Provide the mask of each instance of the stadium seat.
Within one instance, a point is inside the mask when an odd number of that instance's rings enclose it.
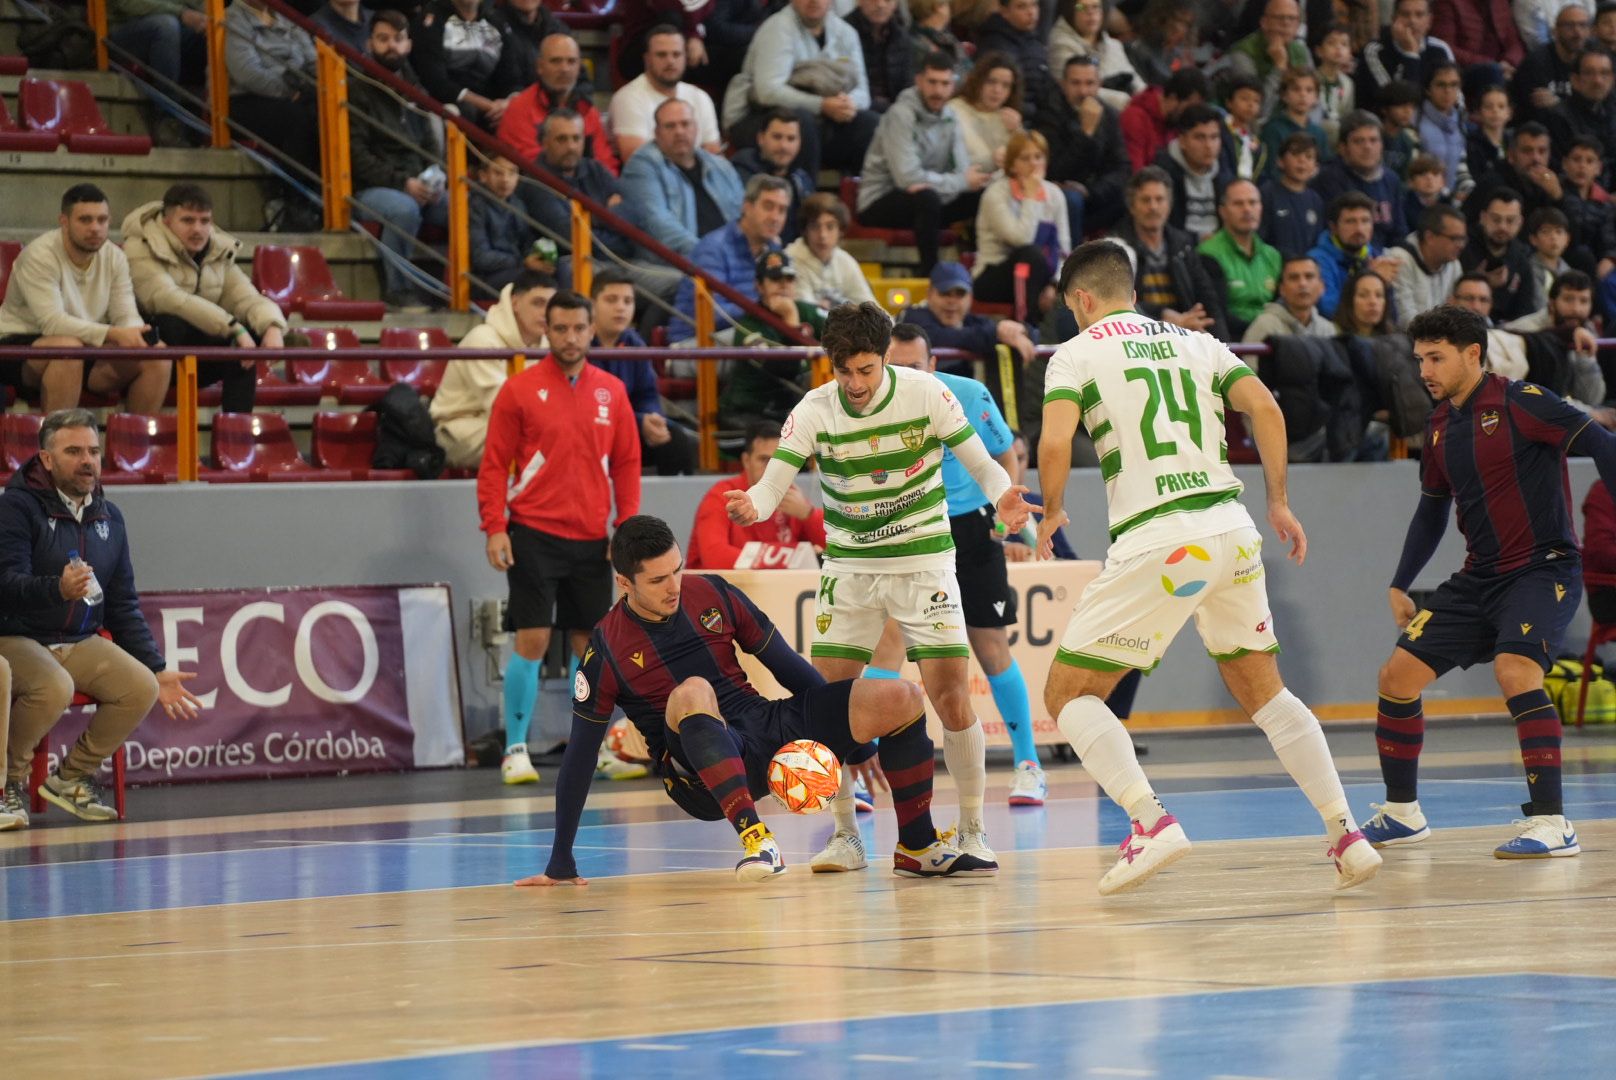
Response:
[[[1227,459],[1230,464],[1260,464],[1260,459],[1253,440],[1246,430],[1243,416],[1234,410],[1225,408],[1225,413],[1227,452]]]
[[[38,436],[43,417],[36,413],[8,413],[0,414],[0,454],[7,472],[14,472],[21,468],[36,455],[39,449]]]
[[[29,68],[29,62],[26,56],[20,55],[0,55],[0,76],[18,76],[25,75]]]
[[[328,360],[294,360],[288,362],[288,374],[294,384],[318,387],[323,397],[341,400],[345,403],[367,404],[380,398],[387,387],[369,360],[332,358]],[[311,347],[337,351],[360,349],[362,345],[356,333],[348,327],[304,327],[311,340]]]
[[[659,395],[670,400],[694,400],[697,392],[697,381],[691,378],[673,377],[665,374],[668,359],[660,357],[652,360],[653,371],[657,374]]]
[[[178,417],[172,413],[153,416],[119,413],[107,418],[103,479],[107,483],[158,483],[173,482],[178,479]]]
[[[850,216],[850,224],[846,235],[850,238],[879,239],[892,246],[913,246],[917,243],[913,230],[872,227],[861,225],[858,221],[856,210],[860,181],[859,177],[843,177],[840,187],[840,197]],[[953,246],[958,239],[951,229],[944,228],[939,233],[939,247]]]
[[[213,455],[218,467],[204,472],[204,478],[211,482],[311,481],[348,478],[310,466],[299,456],[286,418],[278,414],[256,413],[249,414],[216,414],[213,420]]]
[[[54,152],[60,144],[60,137],[52,132],[22,130],[14,121],[3,99],[0,97],[0,151],[11,152]]]
[[[349,300],[336,284],[323,253],[317,247],[262,244],[255,248],[253,260],[253,281],[260,291],[274,301],[286,312],[296,312],[311,320],[373,321],[383,318],[386,305],[379,301]]]
[[[440,384],[448,362],[444,360],[383,360],[382,372],[388,382],[403,382],[413,387],[425,397],[432,397]],[[442,327],[407,328],[393,327],[381,330],[379,346],[385,349],[427,349],[450,348],[456,343]]]
[[[311,456],[318,467],[344,474],[353,480],[403,480],[415,478],[413,471],[408,469],[374,469],[371,464],[377,443],[378,414],[370,411],[352,412],[322,412],[315,414],[312,435]]]
[[[30,130],[55,133],[71,152],[88,154],[143,155],[151,153],[152,140],[144,135],[127,135],[113,132],[101,112],[88,84],[81,81],[23,78],[19,92],[19,109],[24,123]]]
[[[12,267],[16,259],[20,254],[24,245],[18,241],[0,241],[0,302],[4,299]]]

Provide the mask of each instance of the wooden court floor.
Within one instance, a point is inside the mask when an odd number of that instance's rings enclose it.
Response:
[[[1116,1076],[1211,1077],[1616,1076],[1616,952],[1610,928],[1616,909],[1616,745],[1589,739],[1568,747],[1567,799],[1585,851],[1579,858],[1526,864],[1492,859],[1525,792],[1503,738],[1497,750],[1429,755],[1422,796],[1437,833],[1427,844],[1389,852],[1386,870],[1366,889],[1337,894],[1312,812],[1266,759],[1164,767],[1166,800],[1198,844],[1193,854],[1139,893],[1102,900],[1094,887],[1126,825],[1076,767],[1056,772],[1050,805],[1034,810],[992,809],[988,825],[1004,869],[995,880],[920,882],[890,876],[891,821],[884,807],[864,823],[873,866],[860,874],[811,876],[804,865],[830,823],[771,814],[793,872],[761,888],[737,885],[727,869],[738,855],[728,827],[680,819],[656,792],[598,792],[578,848],[588,888],[516,891],[507,882],[541,867],[549,846],[547,799],[520,806],[371,807],[323,817],[284,815],[94,828],[54,823],[0,840],[0,1077],[174,1077],[299,1068],[321,1076],[766,1076],[780,1069],[815,1076]],[[1378,796],[1371,757],[1342,759],[1357,813]],[[951,822],[950,792],[939,790],[939,821]]]

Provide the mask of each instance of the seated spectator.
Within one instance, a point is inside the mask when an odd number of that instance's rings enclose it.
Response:
[[[795,485],[790,486],[772,517],[747,527],[731,523],[725,506],[728,491],[754,486],[760,480],[780,442],[780,423],[771,421],[757,421],[746,428],[740,459],[742,474],[721,479],[710,488],[698,506],[685,555],[687,570],[720,570],[737,568],[745,545],[752,542],[791,547],[805,541],[822,550],[827,543],[822,509],[813,506]]]
[[[1004,173],[985,188],[976,219],[977,258],[973,269],[975,298],[988,303],[1009,303],[1015,300],[1015,269],[1022,264],[1029,267],[1024,294],[1029,311],[1048,309],[1055,300],[1052,280],[1073,244],[1068,222],[1066,201],[1059,187],[1047,180],[1048,142],[1036,131],[1014,135],[1007,148]]]
[[[502,0],[490,18],[503,33],[504,47],[501,58],[505,78],[515,90],[527,86],[537,68],[543,40],[553,34],[568,32],[566,24],[540,0]]]
[[[198,184],[184,182],[170,186],[161,199],[134,209],[123,222],[124,249],[137,305],[166,345],[182,347],[282,348],[287,321],[276,304],[258,291],[237,263],[241,243],[214,226],[212,196]],[[257,353],[247,351],[240,361],[203,360],[197,364],[198,385],[222,384],[221,412],[251,413],[255,403]]]
[[[765,251],[757,260],[755,273],[759,304],[779,318],[797,337],[789,337],[755,316],[747,315],[738,322],[734,335],[736,347],[757,347],[769,344],[791,346],[816,341],[825,326],[825,314],[817,305],[798,299],[795,271],[788,256],[779,251]],[[748,360],[735,363],[720,400],[719,411],[728,427],[742,426],[764,419],[782,423],[806,391],[807,362],[802,360]]]
[[[482,459],[493,402],[506,381],[509,366],[504,359],[456,360],[446,366],[444,377],[429,406],[438,444],[445,450],[447,467],[476,470]],[[498,301],[490,308],[483,323],[473,328],[460,342],[461,348],[522,350],[532,362],[547,354],[545,310],[549,301],[557,292],[557,281],[552,275],[525,269],[501,291]]]
[[[1168,223],[1172,212],[1172,179],[1160,166],[1149,166],[1132,175],[1126,189],[1128,214],[1111,235],[1131,251],[1135,266],[1137,302],[1140,313],[1193,330],[1203,330],[1222,340],[1230,340],[1220,284],[1214,280],[1207,261],[1196,251],[1194,236]]]
[[[1486,196],[1477,228],[1472,229],[1470,242],[1461,256],[1461,265],[1465,271],[1479,270],[1486,276],[1492,290],[1494,319],[1506,322],[1530,314],[1540,308],[1538,283],[1531,262],[1531,250],[1518,238],[1524,222],[1521,196],[1510,188],[1494,188]],[[1468,202],[1474,201],[1480,196],[1474,192]]]
[[[1199,243],[1218,229],[1217,192],[1234,177],[1222,168],[1221,151],[1221,121],[1216,110],[1210,106],[1203,105],[1182,109],[1177,120],[1178,135],[1158,157],[1156,164],[1166,172],[1172,183],[1172,214],[1169,220],[1174,227],[1188,231]]]
[[[803,150],[798,164],[813,177],[824,167],[857,174],[880,118],[872,109],[869,85],[857,32],[831,10],[830,0],[790,0],[789,6],[769,16],[751,39],[740,71],[728,84],[722,107],[722,119],[732,145],[746,146],[754,142],[756,129],[774,109],[785,108],[797,113],[802,124]]]
[[[1555,208],[1543,208],[1533,213],[1526,223],[1525,229],[1528,245],[1532,251],[1531,265],[1535,275],[1538,295],[1546,296],[1551,285],[1572,268],[1563,257],[1570,243],[1569,223],[1565,215]]]
[[[66,350],[78,358],[87,347],[145,348],[155,337],[138,312],[128,262],[122,248],[108,242],[110,210],[105,194],[93,184],[70,186],[62,197],[59,227],[31,241],[15,259],[0,312],[0,345],[30,345],[43,350]],[[127,392],[126,412],[154,415],[160,412],[170,380],[172,361],[99,361],[67,358],[27,360],[20,367],[21,386],[39,389],[45,413],[76,407],[83,388],[100,395]]]
[[[1594,22],[1594,38],[1606,51],[1616,55],[1616,0],[1600,0],[1596,7]]]
[[[1196,69],[1195,36],[1198,11],[1194,0],[1149,0],[1148,4],[1142,4],[1143,15],[1137,24],[1137,33],[1126,45],[1127,56],[1141,79],[1150,87],[1162,87],[1176,76]]]
[[[1570,83],[1574,63],[1588,42],[1592,21],[1588,8],[1583,3],[1572,2],[1560,7],[1554,18],[1552,32],[1548,40],[1530,46],[1510,85],[1513,97],[1520,105],[1522,117],[1527,120],[1541,120],[1572,93]]]
[[[1311,117],[1325,133],[1327,143],[1320,151],[1321,159],[1332,152],[1338,141],[1341,120],[1356,109],[1356,89],[1352,74],[1356,64],[1351,31],[1344,23],[1330,23],[1314,31],[1312,45],[1318,82],[1318,103]]]
[[[689,255],[701,237],[706,236],[740,216],[743,186],[731,162],[698,146],[695,115],[688,103],[671,99],[658,106],[654,114],[655,130],[652,143],[639,149],[625,167],[620,185],[638,224],[650,236],[681,255]]]
[[[1135,172],[1151,164],[1170,141],[1178,115],[1184,108],[1205,103],[1211,95],[1205,75],[1196,68],[1187,68],[1173,74],[1164,84],[1151,86],[1134,98],[1120,116],[1120,125],[1129,158]]]
[[[1484,89],[1475,104],[1466,138],[1466,160],[1472,179],[1478,182],[1505,162],[1507,154],[1507,134],[1513,115],[1513,108],[1507,91],[1504,87],[1495,85]]]
[[[914,86],[904,91],[881,121],[863,166],[857,213],[864,225],[914,230],[922,274],[929,274],[938,259],[940,232],[945,225],[974,218],[989,174],[969,162],[960,125],[946,106],[954,88],[954,72],[944,56],[929,58],[917,74]]]
[[[1431,33],[1449,44],[1456,63],[1466,68],[1501,73],[1506,78],[1522,65],[1526,50],[1513,17],[1509,0],[1433,0]]]
[[[415,61],[422,82],[430,95],[445,105],[454,105],[463,116],[489,129],[497,129],[517,92],[525,85],[533,69],[521,70],[515,67],[516,56],[510,44],[511,31],[494,17],[494,5],[484,0],[431,0],[414,24],[412,36],[416,44]]]
[[[84,409],[52,411],[40,426],[40,451],[12,476],[0,505],[0,530],[6,538],[0,560],[0,659],[10,667],[11,707],[5,781],[8,809],[27,780],[35,751],[81,690],[97,701],[87,728],[39,788],[40,796],[84,821],[108,821],[118,816],[96,783],[99,770],[158,703],[172,720],[194,720],[202,704],[183,684],[194,676],[167,665],[140,607],[123,514],[107,500],[100,482],[101,446],[94,414]],[[85,600],[97,580],[104,596],[93,605]]]
[[[512,98],[498,125],[497,136],[514,148],[529,162],[539,156],[539,126],[551,110],[563,107],[571,109],[582,119],[585,132],[585,154],[598,161],[615,177],[621,169],[601,114],[592,101],[589,84],[580,84],[581,55],[577,41],[568,34],[551,34],[541,45],[537,69],[537,80]]]
[[[1075,244],[1090,230],[1107,229],[1123,215],[1123,190],[1131,170],[1117,111],[1101,101],[1098,67],[1091,57],[1078,56],[1068,60],[1063,70],[1059,96],[1054,94],[1040,115],[1038,128],[1050,145],[1049,177],[1061,188],[1067,203],[1069,228]]]
[[[1413,318],[1445,302],[1462,272],[1459,259],[1468,241],[1463,215],[1454,207],[1439,204],[1426,210],[1415,233],[1387,251],[1386,258],[1397,263],[1398,269],[1392,279],[1392,299],[1391,321],[1397,330],[1405,330]]]
[[[1382,123],[1370,113],[1360,110],[1343,119],[1338,147],[1338,157],[1322,165],[1312,185],[1328,206],[1340,196],[1350,192],[1362,193],[1372,206],[1374,241],[1379,246],[1386,246],[1402,239],[1409,231],[1404,215],[1403,185],[1398,176],[1385,165]],[[1326,265],[1323,269],[1326,282],[1330,281],[1330,270]],[[1406,3],[1424,3],[1426,0],[1405,0]]]
[[[665,416],[656,372],[650,359],[598,359],[592,352],[589,362],[617,377],[623,383],[638,424],[642,462],[655,467],[660,476],[687,475],[696,472],[697,446],[694,433]],[[595,274],[591,287],[594,333],[591,349],[645,347],[646,343],[633,328],[636,304],[633,280],[627,274],[607,268]]]
[[[709,13],[699,26],[703,31],[708,61],[697,81],[715,93],[722,93],[741,71],[752,41],[764,22],[778,12],[782,6],[779,0],[714,0]],[[723,122],[727,132],[729,120],[726,115]]]
[[[1379,95],[1378,113],[1382,121],[1382,162],[1388,171],[1400,179],[1406,178],[1408,165],[1419,148],[1419,136],[1417,126],[1417,113],[1422,99],[1420,89],[1413,84],[1398,79],[1386,86]]]
[[[1444,185],[1443,190],[1461,199],[1475,186],[1466,161],[1467,127],[1460,104],[1461,75],[1456,65],[1444,62],[1432,65],[1428,71],[1418,122],[1417,142],[1422,151],[1437,158],[1443,165]]]
[[[690,261],[750,299],[757,300],[756,262],[765,252],[779,249],[779,237],[790,206],[790,186],[785,180],[761,174],[747,182],[738,220],[702,237],[690,251]],[[675,341],[687,339],[694,335],[695,300],[693,278],[681,277],[674,305],[684,318],[674,320],[669,336]],[[742,316],[736,304],[715,293],[714,305],[734,321]],[[721,315],[715,329],[722,331],[729,324]]]
[[[1546,207],[1560,208],[1564,200],[1564,187],[1558,175],[1550,168],[1551,142],[1547,129],[1541,124],[1529,121],[1516,127],[1511,134],[1506,159],[1480,179],[1462,207],[1473,227],[1496,189],[1513,190],[1521,203],[1523,219],[1539,209]]]
[[[381,222],[382,265],[386,300],[393,308],[421,310],[432,303],[442,286],[412,265],[418,246],[415,239],[423,224],[447,225],[447,201],[434,154],[440,142],[436,119],[407,104],[388,88],[370,80],[355,80],[350,91],[349,137],[356,220]],[[382,11],[372,21],[366,49],[372,58],[405,81],[420,86],[407,59],[412,47],[405,17],[394,11]],[[433,157],[416,151],[415,145],[434,151]]]
[[[524,219],[525,208],[521,199],[514,198],[520,177],[518,166],[504,158],[491,158],[481,163],[476,172],[476,179],[488,192],[473,190],[469,199],[468,244],[472,274],[487,286],[487,290],[477,286],[479,295],[496,296],[526,268],[554,273],[555,266],[541,267],[532,249],[538,234]]]
[[[1545,115],[1544,121],[1551,137],[1551,159],[1562,159],[1574,140],[1581,138],[1598,140],[1602,146],[1616,146],[1616,72],[1611,55],[1601,47],[1584,48],[1574,60],[1570,94]],[[1601,181],[1610,181],[1611,175],[1608,165],[1601,177]]]
[[[1328,157],[1330,144],[1324,130],[1313,118],[1317,106],[1319,82],[1317,74],[1308,68],[1289,68],[1281,77],[1278,93],[1279,106],[1262,128],[1261,139],[1266,151],[1266,177],[1272,177],[1278,168],[1278,157],[1287,140],[1294,134],[1305,134],[1313,141],[1316,151],[1315,162]]]
[[[315,54],[312,39],[298,27],[269,9],[261,0],[234,0],[225,16],[225,53],[230,85],[230,119],[257,135],[274,135],[274,145],[317,177],[321,171],[314,72]]]
[[[1222,168],[1231,175],[1246,179],[1258,180],[1265,172],[1267,151],[1257,131],[1264,100],[1261,86],[1253,76],[1236,75],[1226,81],[1225,105],[1220,132]]]
[[[952,6],[949,0],[909,0],[908,8],[911,20],[909,40],[913,67],[917,68],[931,52],[940,52],[952,59],[957,76],[964,77],[970,68],[972,62],[964,44],[951,32]]]
[[[1068,62],[1075,57],[1094,57],[1097,66],[1101,101],[1119,112],[1127,106],[1132,96],[1143,91],[1145,84],[1133,67],[1121,42],[1106,31],[1104,26],[1105,6],[1100,0],[1059,0],[1056,6],[1056,17],[1049,38],[1049,66],[1052,76],[1066,71]]]
[[[843,303],[875,301],[869,282],[855,258],[839,246],[850,222],[847,209],[837,197],[829,193],[815,193],[804,201],[800,216],[800,235],[785,248],[797,273],[797,299],[813,303],[827,311]]]
[[[1309,255],[1286,257],[1281,268],[1277,300],[1266,303],[1243,332],[1242,341],[1249,343],[1265,342],[1272,337],[1285,335],[1327,338],[1337,336],[1339,328],[1318,311],[1317,301],[1323,291],[1318,266]]]
[[[1307,133],[1297,132],[1289,136],[1278,150],[1274,177],[1260,185],[1260,194],[1265,210],[1260,232],[1262,239],[1288,257],[1310,251],[1318,235],[1324,216],[1324,201],[1309,184],[1317,172],[1318,150],[1316,142]]]
[[[1364,49],[1357,73],[1356,97],[1359,109],[1378,109],[1382,103],[1381,94],[1390,83],[1401,80],[1419,87],[1424,85],[1426,69],[1439,62],[1454,62],[1453,52],[1446,42],[1429,35],[1431,23],[1430,0],[1394,0],[1391,20],[1377,40],[1369,43]]]
[[[627,0],[616,6],[618,24],[612,31],[621,33],[623,46],[616,55],[617,76],[611,83],[619,86],[636,78],[643,70],[643,46],[650,33],[660,26],[671,26],[684,37],[685,69],[699,71],[703,77],[693,80],[704,85],[723,85],[723,81],[709,82],[714,58],[709,52],[708,43],[711,30],[708,24],[716,22],[718,5],[711,0]],[[731,68],[723,78],[733,73]]]
[[[970,353],[984,361],[994,361],[998,345],[1005,345],[1016,353],[1024,364],[1030,364],[1034,357],[1035,345],[1025,325],[1013,320],[993,320],[971,312],[972,282],[969,272],[958,262],[940,262],[929,277],[929,289],[925,302],[905,308],[899,320],[922,327],[935,349],[954,349]],[[938,369],[951,374],[973,375],[973,363],[962,360],[941,360]]]
[[[1279,252],[1256,234],[1264,212],[1258,185],[1248,180],[1236,179],[1228,182],[1220,189],[1217,212],[1221,227],[1198,246],[1197,251],[1219,264],[1227,289],[1226,307],[1231,334],[1243,334],[1248,325],[1275,296],[1284,259]]]
[[[1574,139],[1561,161],[1566,193],[1563,206],[1571,226],[1574,245],[1570,259],[1573,263],[1596,267],[1596,278],[1605,278],[1616,266],[1616,206],[1597,178],[1604,168],[1602,145],[1593,139]]]
[[[723,148],[714,102],[705,90],[683,80],[686,68],[686,46],[683,31],[671,24],[659,24],[647,32],[643,56],[643,72],[612,94],[609,110],[610,123],[619,160],[626,163],[638,149],[654,137],[654,110],[663,101],[675,98],[687,102],[695,112],[699,145],[709,152],[719,155]]]
[[[1003,167],[1003,152],[1011,136],[1023,130],[1022,113],[1022,88],[1020,74],[1013,61],[1006,53],[981,53],[955,96],[946,105],[958,122],[964,137],[966,153],[970,162],[985,173],[994,173]]]
[[[109,26],[107,42],[116,47],[112,52],[113,59],[122,62],[126,59],[120,50],[160,79],[158,89],[169,94],[175,85],[194,86],[204,79],[207,62],[207,17],[203,0],[109,0],[106,9]]]
[[[984,20],[976,35],[977,47],[981,53],[1000,52],[1011,57],[1021,73],[1022,115],[1028,123],[1035,121],[1041,104],[1054,88],[1049,62],[1046,34],[1040,33],[1040,0],[999,0],[999,10]]]
[[[328,0],[309,19],[315,26],[327,32],[334,41],[347,46],[360,55],[365,55],[371,31],[372,11],[357,0]]]
[[[1406,220],[1418,223],[1429,209],[1436,206],[1452,206],[1451,202],[1444,198],[1445,182],[1445,169],[1441,161],[1429,154],[1419,153],[1411,160],[1408,168],[1406,189],[1404,195],[1404,215]]]
[[[1392,324],[1387,281],[1373,270],[1366,269],[1355,273],[1343,285],[1334,321],[1341,334],[1374,337],[1395,333],[1397,328]]]
[[[1232,44],[1227,53],[1231,72],[1256,78],[1262,96],[1271,100],[1277,96],[1281,80],[1287,72],[1307,69],[1311,67],[1308,46],[1298,37],[1302,21],[1302,12],[1297,0],[1266,0],[1257,30]]]
[[[910,35],[901,21],[897,17],[898,0],[856,0],[855,9],[846,16],[846,21],[858,34],[870,90],[871,108],[878,113],[884,113],[900,93],[908,87],[918,66],[914,58]]]
[[[782,109],[774,112],[757,131],[757,145],[736,151],[732,158],[732,164],[743,183],[754,175],[765,174],[787,181],[791,188],[792,199],[786,227],[781,238],[789,242],[797,237],[797,223],[803,201],[815,192],[815,179],[795,164],[799,156],[802,139],[800,121],[796,113]]]
[[[1336,197],[1327,208],[1327,230],[1309,253],[1319,265],[1324,288],[1319,304],[1320,311],[1328,317],[1333,317],[1341,296],[1341,288],[1348,278],[1365,269],[1372,269],[1388,282],[1396,277],[1399,267],[1395,261],[1385,257],[1383,249],[1375,242],[1373,225],[1374,203],[1360,192],[1350,191]]]
[[[1594,309],[1594,283],[1588,275],[1576,270],[1568,270],[1554,280],[1547,292],[1548,300],[1544,308],[1524,317],[1505,323],[1503,329],[1519,333],[1555,331],[1568,343],[1567,369],[1549,388],[1590,413],[1608,429],[1616,419],[1608,409],[1600,408],[1606,397],[1606,384],[1597,356],[1597,337],[1591,317]],[[1547,381],[1540,375],[1536,381]]]
[[[1494,325],[1491,317],[1492,301],[1491,287],[1486,276],[1479,272],[1472,271],[1463,273],[1455,284],[1450,300],[1455,304],[1482,316],[1490,328]]]

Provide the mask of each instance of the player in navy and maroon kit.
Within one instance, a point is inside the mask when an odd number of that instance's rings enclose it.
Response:
[[[828,683],[777,634],[772,624],[739,590],[718,577],[684,576],[683,557],[666,522],[640,515],[621,523],[611,542],[611,561],[622,597],[594,629],[575,682],[572,733],[557,777],[555,839],[547,870],[517,885],[582,884],[571,851],[601,741],[615,708],[620,706],[645,739],[656,771],[672,799],[690,815],[705,820],[729,819],[746,853],[735,869],[740,881],[764,881],[786,870],[777,846],[753,802],[767,791],[767,766],[781,745],[800,738],[824,743],[842,760],[857,759],[862,748],[879,738],[880,766],[891,789],[899,827],[894,872],[936,878],[984,869],[986,865],[937,835],[930,814],[934,760],[919,688],[908,682],[853,680]],[[793,697],[766,700],[751,686],[735,655],[737,646],[758,658]]]
[[[1378,847],[1419,842],[1431,832],[1417,801],[1417,767],[1425,728],[1420,693],[1445,671],[1490,660],[1517,730],[1529,789],[1523,832],[1494,852],[1505,859],[1574,856],[1580,851],[1574,828],[1563,815],[1561,779],[1561,721],[1542,683],[1581,596],[1581,561],[1573,525],[1565,455],[1571,451],[1594,457],[1604,483],[1616,491],[1616,439],[1576,408],[1540,387],[1485,372],[1486,322],[1478,315],[1450,304],[1416,316],[1408,327],[1423,380],[1438,404],[1427,423],[1422,460],[1422,493],[1390,591],[1391,610],[1403,633],[1380,675],[1376,739],[1388,798],[1362,832]],[[1418,613],[1406,590],[1434,552],[1446,527],[1449,504],[1455,502],[1467,550],[1465,567],[1442,584]]]

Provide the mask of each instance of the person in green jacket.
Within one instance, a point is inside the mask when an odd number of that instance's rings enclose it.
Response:
[[[805,393],[805,360],[749,360],[736,363],[720,401],[721,425],[727,428],[739,427],[759,418],[782,422]],[[802,346],[817,340],[824,327],[825,314],[815,304],[796,299],[796,271],[788,255],[780,251],[766,251],[756,262],[756,275],[760,305],[774,313],[790,327],[811,330],[812,339],[788,341],[775,329],[752,315],[738,321],[734,335],[736,347],[777,345]]]
[[[1238,179],[1228,183],[1220,193],[1218,211],[1221,227],[1198,246],[1198,251],[1219,264],[1227,284],[1227,310],[1232,334],[1238,337],[1248,325],[1275,296],[1283,260],[1279,251],[1256,235],[1262,219],[1262,201],[1256,184],[1249,180]]]

